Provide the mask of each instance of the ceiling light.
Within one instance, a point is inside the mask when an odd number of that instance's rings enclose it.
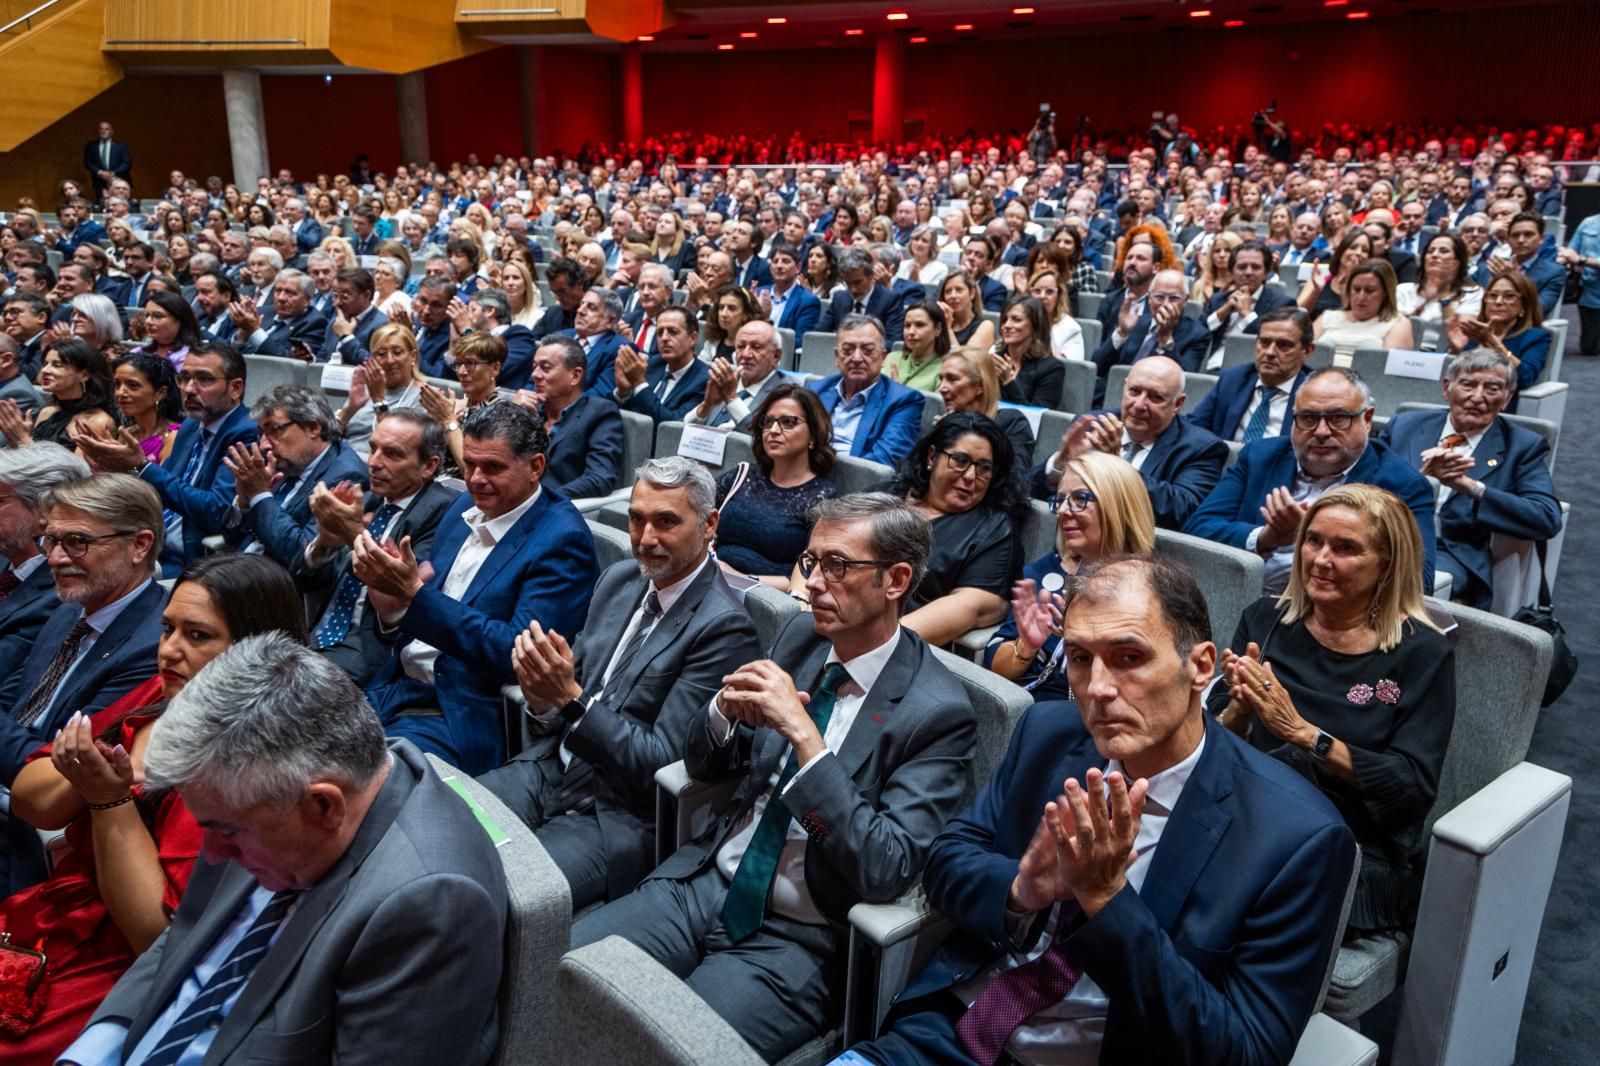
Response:
[[[885,17],[889,21],[906,21],[909,17],[908,12],[900,11],[888,12]]]
[[[787,23],[787,18],[779,16],[777,17],[770,17],[766,20],[768,24],[775,25],[782,25]]]
[[[843,35],[850,36],[860,36],[865,32],[861,29],[846,29]]]
[[[1209,9],[1200,9],[1198,10],[1189,11],[1189,17],[1194,18],[1209,17],[1213,12]]]
[[[717,46],[718,50],[728,51],[734,49],[735,45],[731,43],[722,43]]]
[[[653,42],[656,38],[652,35],[641,35],[635,39],[639,42]]]
[[[1030,15],[1035,13],[1035,7],[1016,7],[1012,9],[1012,15]]]
[[[1346,17],[1350,20],[1362,20],[1370,17],[1370,12],[1366,11],[1353,11],[1347,13]]]
[[[1239,19],[1232,19],[1224,22],[1224,26],[1227,28],[1236,28],[1244,25],[1244,21]]]
[[[964,32],[973,30],[974,26],[970,23],[961,23],[953,25],[953,30],[959,32]]]
[[[745,39],[755,39],[758,37],[758,33],[754,31],[744,31],[739,34],[740,38]]]
[[[909,38],[910,43],[915,44],[922,44],[927,43],[928,39],[926,36],[913,36]]]

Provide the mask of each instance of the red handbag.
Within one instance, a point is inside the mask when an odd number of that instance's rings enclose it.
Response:
[[[28,948],[12,943],[9,933],[0,933],[0,1030],[15,1035],[25,1034],[35,1024],[42,1012],[47,994],[46,975],[46,958],[41,950]]]

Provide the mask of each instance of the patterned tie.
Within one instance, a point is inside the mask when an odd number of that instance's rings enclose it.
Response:
[[[220,1019],[219,1012],[227,1001],[249,977],[270,948],[273,936],[286,920],[299,891],[285,890],[274,894],[250,928],[195,998],[162,1037],[162,1041],[144,1060],[144,1066],[174,1066],[198,1035]]]
[[[56,690],[62,678],[75,660],[80,644],[91,628],[85,617],[80,617],[74,625],[30,693],[18,717],[18,722],[25,727],[31,726],[49,706],[56,694]]]
[[[11,569],[0,571],[0,601],[4,600],[9,594],[20,586],[22,582]]]
[[[648,639],[663,614],[658,595],[653,587],[645,593],[641,607],[642,615],[627,645],[618,657],[611,671],[611,678],[615,679],[621,676],[630,662]]]
[[[1440,440],[1438,446],[1443,449],[1449,450],[1453,450],[1467,443],[1467,439],[1464,435],[1457,433],[1451,433]]]
[[[861,300],[856,300],[853,305],[853,313],[860,315],[865,313],[865,301]]]
[[[352,621],[354,609],[364,587],[361,581],[348,569],[340,578],[330,605],[312,634],[312,644],[317,651],[324,651],[342,643],[348,634]],[[395,505],[387,502],[378,508],[367,531],[375,541],[380,541],[392,519],[401,509]]]
[[[1122,447],[1122,458],[1131,464],[1141,447],[1139,443],[1131,439]]]
[[[198,439],[186,462],[182,476],[182,483],[189,485],[195,485],[213,436],[211,431],[202,427],[197,435]],[[164,509],[164,522],[169,532],[176,529],[176,525],[182,517],[170,509]]]
[[[987,1066],[998,1061],[1013,1031],[1039,1010],[1066,997],[1081,976],[1081,972],[1067,960],[1059,938],[1039,957],[996,976],[957,1022],[956,1031],[963,1046],[976,1061]],[[1066,926],[1069,916],[1077,913],[1076,904],[1064,904],[1057,928]]]
[[[1242,444],[1250,444],[1265,435],[1270,416],[1272,399],[1278,389],[1266,386],[1258,386],[1260,400],[1245,429],[1242,439]]]
[[[800,768],[792,748],[783,770],[771,793],[762,817],[741,859],[723,904],[722,917],[728,935],[735,942],[745,939],[757,930],[763,922],[769,893],[793,815],[783,802],[782,792]],[[808,713],[820,734],[824,735],[835,704],[838,691],[850,676],[841,663],[828,665],[820,686],[807,706]]]

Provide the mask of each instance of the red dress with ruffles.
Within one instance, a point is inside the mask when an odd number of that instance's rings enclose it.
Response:
[[[42,950],[46,957],[47,998],[40,1018],[24,1036],[0,1033],[0,1061],[9,1066],[50,1066],[82,1031],[97,1006],[137,956],[115,924],[98,890],[94,861],[91,816],[86,810],[69,824],[64,833],[71,846],[46,881],[0,901],[0,930],[9,933],[14,944]],[[135,802],[154,842],[166,878],[162,904],[169,914],[177,908],[202,844],[203,833],[176,792],[159,792],[147,797],[135,787]],[[139,713],[162,701],[162,682],[158,676],[139,686],[92,718],[93,735],[131,750],[136,733],[160,714]],[[30,760],[50,757],[49,745],[30,755]]]

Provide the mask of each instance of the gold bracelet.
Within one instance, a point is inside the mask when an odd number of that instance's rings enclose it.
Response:
[[[86,803],[87,808],[93,811],[98,811],[111,809],[122,805],[132,801],[134,796],[130,793],[116,800],[101,804],[91,803]]]
[[[1037,656],[1038,652],[1037,648],[1031,655],[1023,656],[1021,652],[1020,636],[1006,645],[1010,649],[1014,660],[1024,664],[1030,664]]]

